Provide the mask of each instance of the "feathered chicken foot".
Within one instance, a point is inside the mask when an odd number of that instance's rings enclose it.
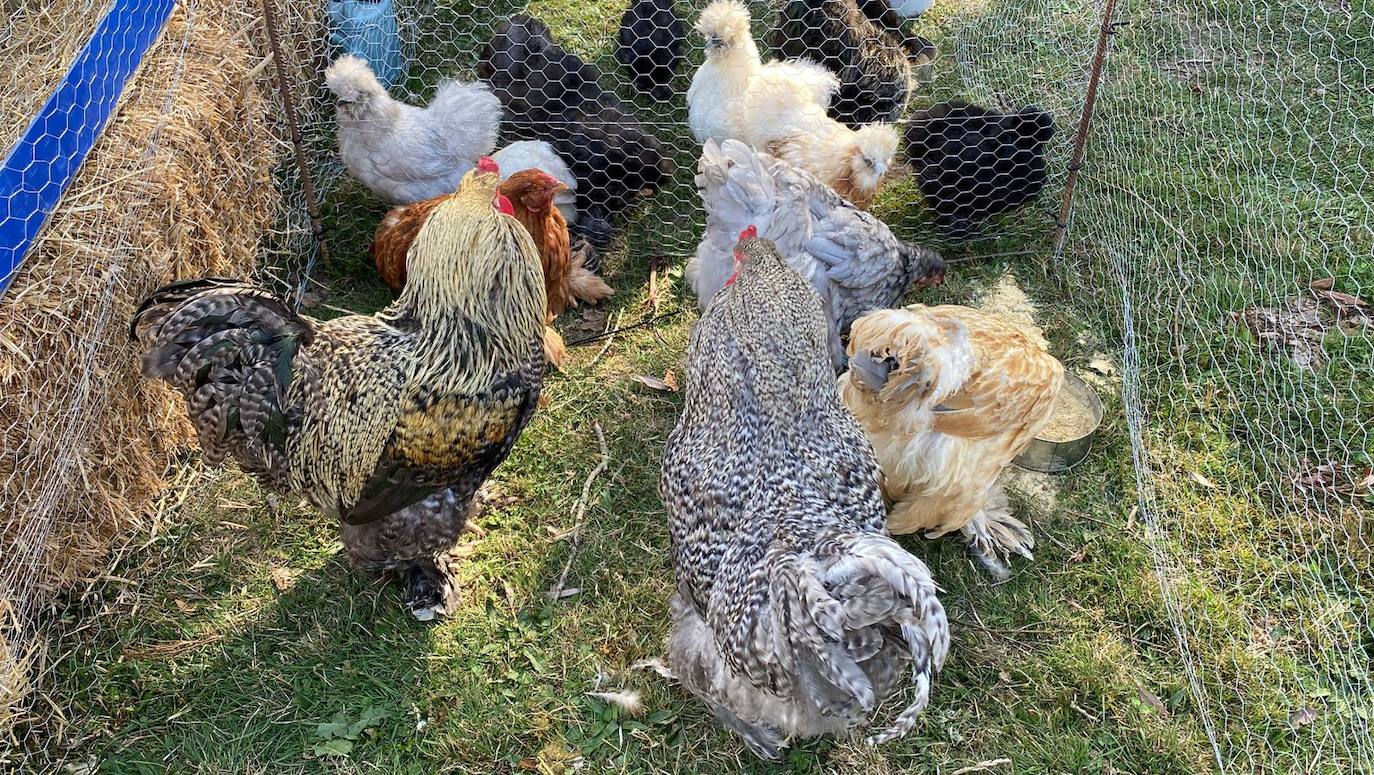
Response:
[[[788,740],[776,730],[767,726],[748,722],[722,704],[703,697],[705,702],[715,715],[726,728],[738,735],[753,752],[762,759],[775,762],[782,760],[782,750]]]
[[[424,623],[452,612],[457,608],[460,598],[456,582],[443,559],[416,561],[411,567],[409,574],[409,592],[407,604],[416,619]]]
[[[1013,553],[1028,559],[1033,559],[1034,538],[1028,526],[1012,516],[1010,502],[1000,485],[995,485],[984,508],[960,529],[975,559],[984,570],[999,581],[1009,578],[1010,572],[1007,561]]]

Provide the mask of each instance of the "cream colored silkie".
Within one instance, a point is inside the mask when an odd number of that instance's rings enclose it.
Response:
[[[892,504],[887,527],[894,534],[922,532],[929,538],[960,530],[980,564],[996,578],[1008,576],[1007,558],[1014,553],[1030,559],[1034,541],[1028,527],[1014,517],[998,477],[1048,421],[1063,380],[1063,366],[1050,352],[1039,330],[1025,328],[996,315],[966,307],[913,305],[904,309],[880,310],[859,318],[852,326],[848,347],[850,370],[840,380],[841,397],[866,430],[882,468],[884,494]]]

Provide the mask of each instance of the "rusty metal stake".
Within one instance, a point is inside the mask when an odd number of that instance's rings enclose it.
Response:
[[[263,0],[264,19],[275,70],[275,79],[283,105],[294,151],[295,162],[300,175],[312,233],[317,243],[321,260],[327,264],[331,261],[324,234],[324,227],[319,211],[315,188],[308,167],[298,122],[294,97],[278,38],[276,15],[272,0]]]
[[[1117,24],[1113,20],[1115,0],[1105,0],[1098,40],[1085,98],[1084,107],[1074,140],[1072,159],[1069,166],[1065,189],[1058,218],[1053,256],[1056,260],[1061,257],[1064,249],[1078,174],[1082,166],[1102,70],[1110,37],[1116,32]]]

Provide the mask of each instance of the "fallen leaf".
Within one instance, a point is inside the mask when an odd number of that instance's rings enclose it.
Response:
[[[1349,294],[1333,290],[1315,291],[1318,298],[1324,299],[1334,305],[1341,313],[1355,312],[1363,314],[1367,304],[1364,300]]]
[[[671,392],[676,392],[676,388],[671,386],[664,380],[657,377],[646,375],[635,375],[633,379],[646,386],[655,390]]]
[[[294,584],[301,571],[285,567],[273,567],[270,572],[271,580],[275,589],[280,593],[288,591]]]
[[[1314,291],[1313,295],[1289,297],[1274,307],[1256,307],[1233,313],[1233,317],[1243,321],[1262,349],[1284,351],[1298,367],[1311,370],[1322,366],[1327,358],[1323,346],[1323,339],[1335,322],[1330,311],[1322,307]],[[1366,319],[1362,315],[1358,320]]]
[[[318,757],[329,756],[347,757],[353,749],[353,742],[346,739],[335,738],[314,745],[313,750],[314,755]]]
[[[1289,718],[1290,724],[1296,728],[1301,728],[1312,723],[1317,719],[1318,715],[1317,711],[1313,709],[1304,707],[1290,713]]]
[[[663,381],[670,390],[674,392],[678,391],[680,386],[677,378],[673,370],[669,369],[664,373]]]
[[[1197,472],[1191,472],[1191,478],[1199,485],[1207,489],[1216,489],[1217,485],[1207,477]]]
[[[1088,362],[1087,367],[1091,370],[1105,376],[1109,376],[1115,374],[1116,368],[1114,364],[1109,360],[1103,357],[1094,357]]]
[[[598,334],[606,331],[609,312],[605,307],[584,307],[579,320],[575,322],[573,326],[580,334]]]
[[[526,771],[535,772],[538,770],[538,764],[537,760],[531,757],[519,759],[517,766],[521,769]]]
[[[1334,278],[1327,277],[1329,278],[1322,278],[1312,281],[1308,286],[1313,290],[1331,290],[1334,286]]]
[[[1143,687],[1138,687],[1138,696],[1140,700],[1164,718],[1170,718],[1171,715],[1166,707],[1159,697],[1149,690]]]

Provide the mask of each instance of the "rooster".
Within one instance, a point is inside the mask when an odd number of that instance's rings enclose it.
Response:
[[[900,310],[881,310],[861,317],[853,326],[849,342],[850,370],[840,379],[842,399],[867,430],[883,470],[885,493],[895,504],[887,526],[894,533],[926,531],[927,538],[961,530],[979,564],[997,579],[1008,577],[1007,557],[1014,553],[1030,559],[1034,541],[1028,527],[1012,516],[1008,500],[997,480],[1000,473],[1026,447],[1049,418],[1063,379],[1063,366],[1049,352],[1040,331],[1023,329],[993,314],[965,307],[916,305]]]
[[[707,142],[703,149],[696,180],[707,214],[706,232],[685,272],[704,309],[734,270],[733,246],[736,234],[747,225],[756,224],[761,234],[774,241],[789,265],[807,279],[820,297],[831,318],[831,357],[837,369],[846,361],[841,337],[863,311],[895,305],[913,282],[931,286],[943,280],[944,263],[939,253],[900,241],[881,220],[856,208],[812,176],[766,154],[760,153],[737,141]]]
[[[688,350],[685,407],[663,456],[660,491],[668,512],[676,586],[667,654],[675,675],[760,757],[776,760],[789,739],[842,732],[867,723],[879,704],[895,692],[903,668],[910,668],[915,684],[907,705],[888,728],[868,738],[873,745],[906,734],[928,701],[931,682],[948,652],[948,622],[927,567],[886,535],[878,465],[862,430],[839,400],[835,377],[827,365],[828,321],[817,296],[771,244],[749,229],[734,249],[740,268],[693,329]]]
[[[566,188],[561,182],[539,170],[523,170],[512,175],[500,184],[498,192],[510,202],[516,219],[529,231],[539,250],[547,298],[546,326],[544,335],[546,357],[551,365],[560,368],[567,354],[562,338],[548,323],[578,302],[597,303],[612,295],[613,290],[586,267],[586,259],[592,252],[586,241],[580,241],[575,256],[571,249],[567,225],[555,204],[556,196]],[[405,285],[407,253],[420,229],[434,209],[448,197],[436,198],[395,208],[385,216],[375,232],[371,254],[380,274],[389,286],[398,291]]]
[[[130,324],[136,340],[147,343],[142,373],[168,382],[183,394],[206,460],[217,463],[228,457],[271,489],[303,496],[327,515],[341,520],[343,545],[353,561],[366,570],[407,573],[410,611],[423,621],[453,610],[458,594],[445,559],[465,525],[479,487],[504,460],[537,407],[545,366],[540,340],[544,313],[543,282],[536,245],[512,215],[511,203],[497,194],[499,169],[485,157],[463,179],[456,194],[437,205],[419,229],[408,257],[409,280],[395,303],[372,316],[352,315],[323,322],[300,315],[265,291],[247,283],[213,278],[173,283],[151,294]]]
[[[340,156],[349,174],[390,204],[403,204],[453,192],[466,172],[472,169],[478,157],[489,154],[496,145],[501,113],[500,102],[485,84],[450,82],[441,85],[431,103],[423,109],[394,100],[383,88],[364,59],[346,54],[335,61],[325,73],[326,86],[335,94]]]

